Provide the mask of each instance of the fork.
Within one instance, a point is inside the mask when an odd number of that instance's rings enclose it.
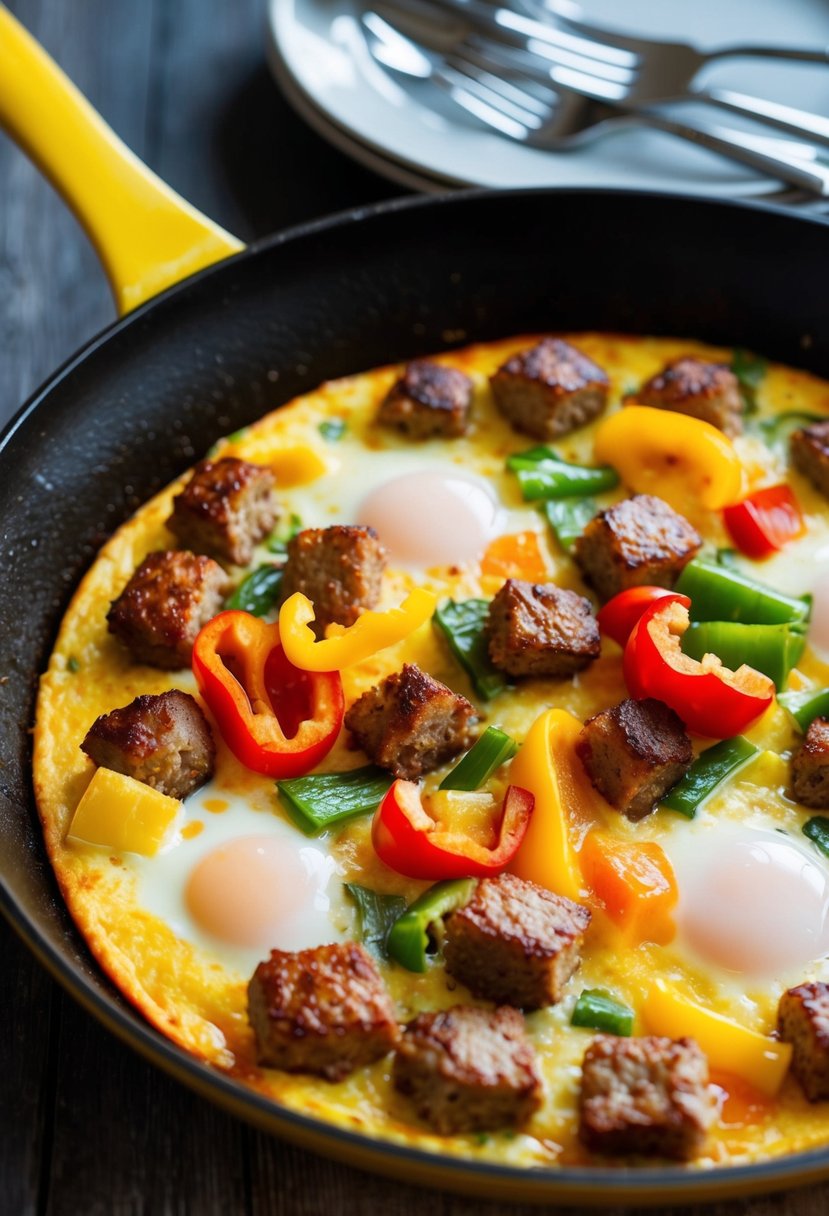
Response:
[[[690,126],[641,108],[609,118],[605,106],[597,113],[576,104],[579,96],[560,84],[545,66],[539,66],[520,49],[491,44],[482,39],[434,29],[434,25],[412,30],[398,12],[399,0],[381,0],[376,9],[365,12],[360,19],[372,55],[383,67],[417,79],[428,79],[446,91],[455,103],[482,122],[511,139],[546,150],[565,150],[622,125],[644,125],[684,138],[821,197],[829,197],[829,170],[813,160],[815,154],[812,148],[775,138],[762,138],[727,129]],[[542,86],[543,91],[529,92],[529,85]],[[512,74],[512,80],[502,78],[505,71]]]
[[[829,120],[802,110],[729,90],[694,86],[693,82],[704,67],[727,58],[745,57],[794,62],[829,63],[829,46],[818,50],[750,45],[730,45],[703,52],[684,42],[636,37],[611,30],[584,19],[579,5],[569,0],[521,0],[529,12],[558,22],[588,39],[629,52],[635,57],[631,68],[636,72],[636,97],[653,103],[681,100],[703,101],[723,108],[757,117],[768,124],[817,141],[829,143]]]
[[[736,54],[828,64],[829,52],[765,47],[731,47],[705,54],[683,43],[665,43],[608,32],[575,16],[577,6],[565,0],[528,0],[532,9],[538,12],[538,3],[545,4],[546,21],[484,0],[442,0],[431,5],[437,15],[450,13],[475,28],[513,45],[525,45],[530,52],[550,61],[559,70],[559,83],[589,96],[632,109],[645,105],[691,101],[713,104],[812,141],[829,144],[829,121],[815,114],[740,93],[694,86],[692,81],[706,62]],[[415,13],[422,0],[394,0],[399,9]],[[550,24],[549,15],[562,24]]]

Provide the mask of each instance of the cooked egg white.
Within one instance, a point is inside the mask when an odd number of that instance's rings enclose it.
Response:
[[[389,552],[391,563],[416,577],[434,569],[477,562],[495,536],[526,530],[543,533],[541,516],[533,508],[503,503],[500,492],[500,476],[488,477],[478,470],[473,459],[461,466],[437,456],[426,444],[401,451],[397,448],[368,450],[354,438],[346,436],[337,444],[339,469],[305,486],[290,489],[291,509],[306,527],[328,527],[332,522],[370,525],[375,528]]]
[[[677,942],[692,952],[699,960],[727,972],[732,982],[748,976],[753,986],[759,981],[797,982],[806,966],[820,961],[829,951],[829,865],[804,838],[802,843],[781,828],[772,829],[704,816],[669,833],[662,842],[673,864],[678,883]]]
[[[299,950],[347,938],[354,918],[343,889],[337,863],[323,839],[309,840],[281,816],[271,784],[239,796],[211,781],[187,799],[185,825],[150,865],[134,855],[129,862],[138,878],[138,897],[143,907],[170,926],[176,934],[237,973],[248,976],[271,949]]]

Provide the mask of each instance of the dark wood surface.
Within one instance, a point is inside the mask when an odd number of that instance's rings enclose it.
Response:
[[[221,1113],[150,1067],[107,1034],[52,983],[4,924],[0,923],[0,1216],[93,1216],[164,1216],[191,1212],[272,1216],[420,1216],[425,1207],[444,1216],[525,1211],[437,1194],[363,1175],[270,1139]],[[263,6],[258,0],[13,0],[11,8],[57,59],[131,147],[187,198],[246,240],[316,215],[392,195],[397,190],[332,150],[293,115],[268,76],[262,50]],[[0,423],[65,357],[112,318],[113,309],[102,273],[81,230],[25,158],[0,135]],[[829,1186],[786,1195],[708,1207],[713,1216],[823,1216],[829,1209]]]

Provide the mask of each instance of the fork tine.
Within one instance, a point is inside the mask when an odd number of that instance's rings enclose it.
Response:
[[[465,71],[468,76],[474,70],[479,83],[491,89],[505,100],[535,114],[540,118],[545,119],[551,118],[555,107],[555,93],[548,89],[549,100],[545,101],[523,87],[495,74],[503,66],[485,55],[478,55],[475,50],[467,45],[457,50],[447,61]]]
[[[629,84],[619,82],[571,68],[562,64],[548,55],[546,45],[530,39],[524,48],[528,54],[550,63],[548,74],[552,84],[571,89],[586,96],[611,103],[620,103],[624,101],[629,91]]]
[[[540,128],[543,120],[507,102],[492,90],[480,85],[477,80],[456,68],[447,67],[443,72],[437,70],[432,79],[448,92],[454,102],[487,125],[514,140],[526,142],[532,130]]]
[[[578,5],[571,4],[569,0],[539,0],[532,6],[544,14],[539,19],[543,21],[551,19],[555,22],[562,22],[575,33],[591,41],[628,51],[638,60],[641,56],[641,40],[627,35],[612,28],[595,25],[585,18]]]
[[[466,25],[486,34],[491,40],[510,46],[525,46],[529,38],[545,48],[544,55],[551,62],[601,80],[609,80],[618,84],[629,84],[636,72],[636,58],[627,52],[560,33],[554,27],[483,0],[378,0],[376,7],[382,14],[384,10],[413,20],[437,33],[447,16],[456,18]]]
[[[627,87],[635,80],[636,72],[635,65],[617,65],[606,63],[598,63],[590,58],[553,45],[534,36],[525,34],[526,41],[524,45],[538,48],[536,53],[564,68],[574,69],[584,75],[594,75],[598,78]],[[511,26],[505,25],[508,30]]]

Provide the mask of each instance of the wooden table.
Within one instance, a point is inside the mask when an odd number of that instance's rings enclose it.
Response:
[[[103,1216],[195,1214],[298,1216],[420,1216],[425,1207],[444,1216],[509,1210],[423,1191],[357,1173],[276,1142],[217,1111],[149,1066],[108,1035],[53,984],[4,924],[0,923],[0,1216]],[[245,240],[333,210],[389,196],[398,191],[335,152],[294,117],[267,75],[262,50],[263,4],[256,0],[12,0],[11,8],[43,43],[133,149],[185,196]],[[71,352],[110,320],[114,313],[102,273],[78,226],[23,156],[0,136],[0,423]],[[822,1216],[829,1210],[829,1187],[707,1209],[714,1214]]]

